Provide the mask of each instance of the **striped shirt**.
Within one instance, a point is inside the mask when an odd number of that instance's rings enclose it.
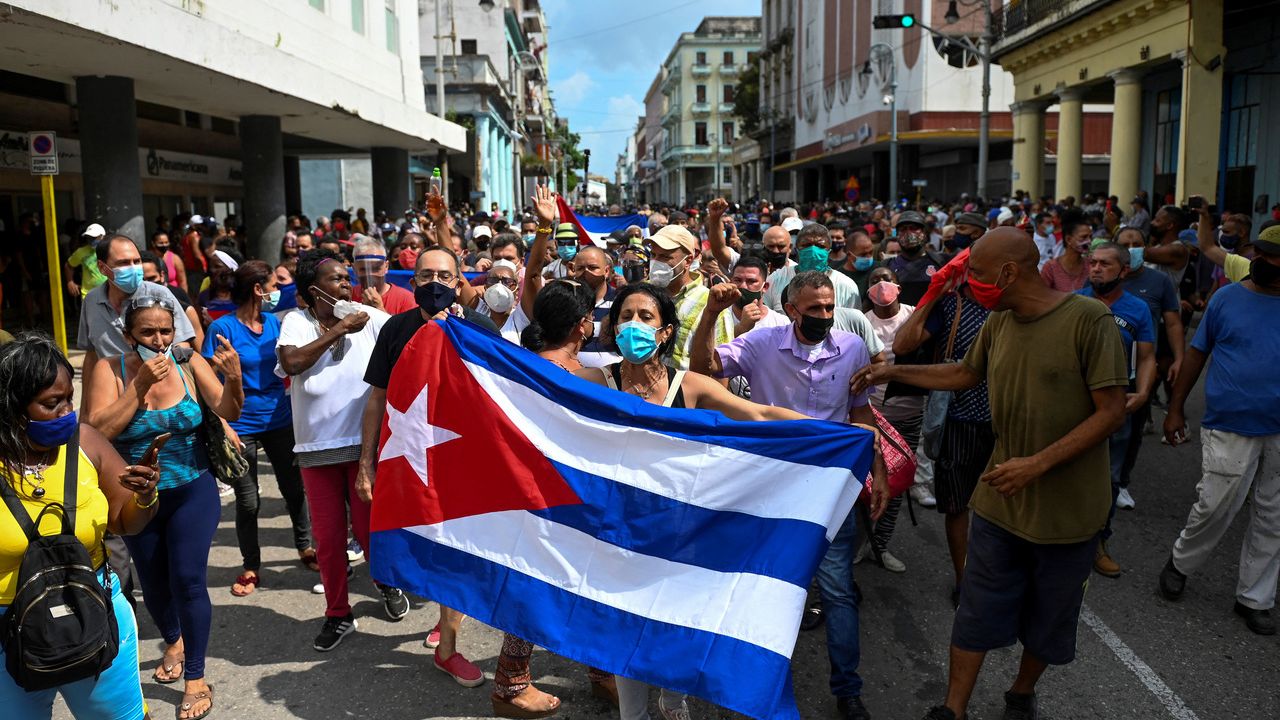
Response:
[[[688,370],[694,333],[708,302],[710,292],[703,282],[700,273],[690,273],[690,281],[678,292],[672,298],[677,310],[677,321],[675,349],[668,363],[677,370]],[[717,346],[729,342],[733,337],[731,328],[727,328],[725,323],[717,322],[714,341]]]

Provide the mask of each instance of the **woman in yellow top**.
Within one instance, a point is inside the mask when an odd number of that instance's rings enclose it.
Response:
[[[32,333],[0,347],[0,475],[0,480],[14,490],[34,521],[47,503],[62,502],[66,447],[77,427],[73,401],[72,366],[48,337]],[[127,536],[145,528],[157,510],[159,468],[127,465],[104,436],[86,424],[80,427],[75,534],[86,547],[100,578],[107,569],[102,545],[104,531]],[[24,719],[51,718],[54,698],[59,692],[75,717],[108,720],[136,720],[146,717],[138,673],[137,625],[130,606],[122,595],[120,582],[112,582],[112,601],[119,628],[119,652],[111,666],[96,678],[88,678],[45,691],[28,692],[20,688],[7,672],[0,672],[0,707],[4,716]],[[19,567],[29,541],[6,506],[0,505],[0,617],[13,600]],[[38,529],[45,535],[59,532],[62,520],[56,513],[46,513]],[[5,662],[0,648],[0,666]]]

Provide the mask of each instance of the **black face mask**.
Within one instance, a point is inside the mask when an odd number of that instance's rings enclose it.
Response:
[[[834,324],[834,317],[825,319],[807,315],[800,316],[799,331],[804,338],[812,343],[816,343],[825,339]]]
[[[788,257],[787,253],[770,251],[766,250],[764,253],[764,259],[771,268],[781,268],[784,264]]]
[[[971,236],[958,233],[956,233],[953,237],[949,244],[954,249],[959,250],[970,246],[974,240]]]
[[[635,284],[643,281],[645,276],[645,266],[640,263],[632,263],[623,266],[623,275],[624,279],[627,284]]]
[[[456,299],[456,289],[438,282],[430,282],[415,288],[414,297],[420,308],[428,314],[433,316],[447,309],[453,305]]]
[[[1261,257],[1257,257],[1251,262],[1250,269],[1251,278],[1256,285],[1270,287],[1274,287],[1280,284],[1280,268]]]
[[[154,249],[155,249],[156,253],[162,255],[170,250],[170,245],[156,245]]]
[[[1114,291],[1122,282],[1122,278],[1118,277],[1110,281],[1102,282],[1090,281],[1090,285],[1095,295],[1099,297],[1107,295]]]

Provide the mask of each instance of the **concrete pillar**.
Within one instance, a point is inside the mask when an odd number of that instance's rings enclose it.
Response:
[[[1127,69],[1109,74],[1115,84],[1108,189],[1109,194],[1117,196],[1124,202],[1136,195],[1139,182],[1139,162],[1141,153],[1142,105],[1141,70]]]
[[[1013,103],[1011,107],[1014,127],[1012,181],[1011,190],[1023,189],[1035,198],[1039,198],[1043,193],[1044,131],[1044,103],[1035,101]]]
[[[298,214],[302,212],[302,199],[300,175],[300,158],[296,156],[285,156],[284,161],[285,203],[287,213]]]
[[[278,262],[286,226],[285,176],[281,121],[278,116],[255,115],[241,117],[239,126],[243,166],[244,200],[243,222],[247,233],[247,248],[250,256],[272,263]]]
[[[1188,54],[1183,58],[1180,130],[1175,196],[1181,202],[1192,194],[1204,196],[1211,203],[1217,200],[1218,157],[1223,93],[1223,71],[1221,59],[1224,55],[1222,23],[1223,17],[1221,0],[1189,0]]]
[[[134,86],[132,78],[111,76],[103,77],[84,76],[76,78],[76,86],[86,217],[102,224],[109,230],[130,236],[140,248],[145,246],[146,230],[144,221]]]
[[[409,158],[407,150],[391,147],[372,147],[371,152],[371,167],[373,202],[376,212],[384,210],[392,217],[402,214],[411,203],[410,193]]]
[[[1058,89],[1059,109],[1055,195],[1059,200],[1068,196],[1075,197],[1078,201],[1082,194],[1083,125],[1082,104],[1082,90],[1078,88],[1064,88]]]

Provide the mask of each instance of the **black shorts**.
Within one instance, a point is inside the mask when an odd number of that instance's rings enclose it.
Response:
[[[1063,665],[1074,660],[1079,613],[1093,566],[1098,539],[1069,544],[1037,544],[1021,538],[975,514],[971,523],[966,568],[962,580],[959,604],[954,619],[951,644],[963,651],[983,652],[1010,646],[1019,641],[1031,655],[1048,664]]]
[[[973,492],[994,450],[995,435],[990,422],[971,422],[947,418],[943,427],[939,459],[934,462],[934,479],[937,512],[955,514],[966,511]]]

